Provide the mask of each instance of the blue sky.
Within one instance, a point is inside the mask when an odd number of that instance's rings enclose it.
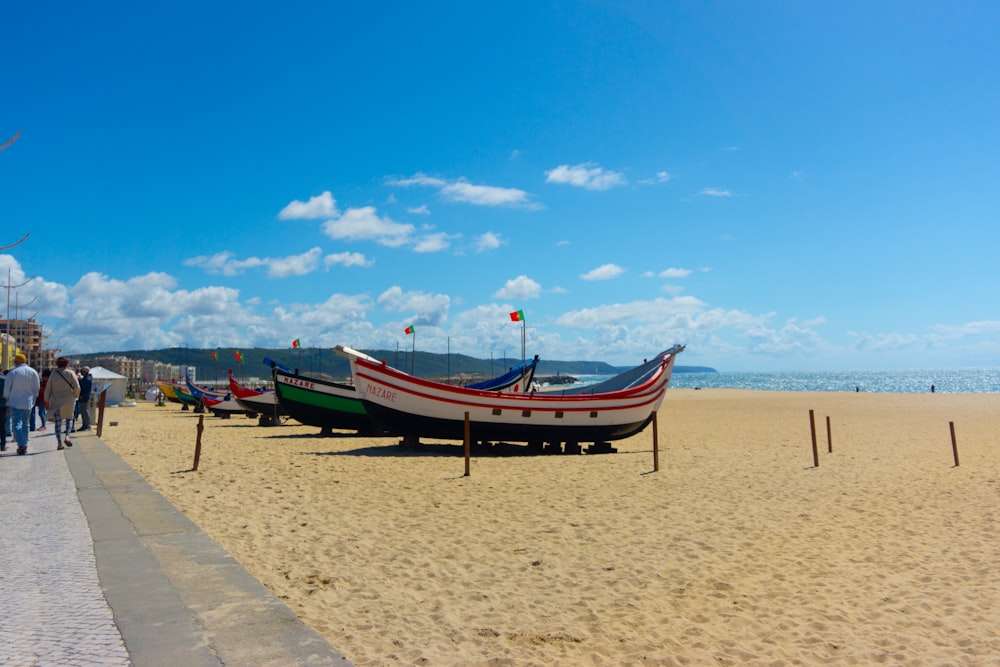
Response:
[[[625,366],[680,341],[689,345],[680,363],[750,371],[1000,366],[1000,92],[1000,4],[993,2],[525,2],[493,3],[183,2],[7,3],[3,20],[0,142],[22,133],[0,156],[0,246],[31,232],[26,243],[0,254],[3,284],[29,284],[10,290],[12,315],[33,316],[46,326],[52,343],[69,353],[143,348],[289,346],[296,337],[307,347],[410,348],[405,327],[415,326],[417,349],[483,357],[520,354],[520,328],[507,313],[524,310],[529,353],[560,360],[597,359]]]

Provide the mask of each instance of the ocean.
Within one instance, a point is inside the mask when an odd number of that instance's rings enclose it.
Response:
[[[1000,368],[969,369],[888,370],[874,371],[739,373],[673,373],[670,386],[681,388],[730,388],[787,391],[852,391],[890,393],[929,393],[934,386],[934,391],[942,393],[981,393],[1000,392]]]
[[[673,373],[670,386],[676,388],[727,388],[778,391],[831,391],[895,393],[930,393],[932,385],[938,393],[985,393],[1000,392],[1000,368],[977,368],[969,369],[886,370],[874,371],[787,372],[761,372]],[[606,379],[608,375],[582,375],[577,377],[582,383],[591,384]]]

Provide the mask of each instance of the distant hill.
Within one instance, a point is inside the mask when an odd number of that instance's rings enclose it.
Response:
[[[324,374],[344,379],[350,375],[349,363],[329,348],[304,348],[300,351],[287,348],[221,348],[215,349],[167,348],[155,350],[132,350],[73,355],[82,362],[90,362],[100,357],[115,356],[156,361],[166,364],[195,366],[198,379],[205,381],[225,377],[229,368],[242,377],[267,377],[270,372],[263,359],[269,358],[281,364],[308,374]],[[463,374],[473,376],[492,377],[519,363],[521,359],[511,358],[481,359],[458,353],[446,354],[417,351],[412,359],[409,351],[363,350],[364,352],[393,366],[422,377],[443,377]],[[601,361],[560,361],[541,359],[536,372],[537,376],[566,375],[612,375],[631,367],[617,367]],[[715,372],[713,368],[677,365],[673,372]],[[243,358],[242,366],[237,370],[237,349]],[[216,352],[216,360],[210,356]]]

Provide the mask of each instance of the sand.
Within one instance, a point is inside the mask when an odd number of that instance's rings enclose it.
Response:
[[[660,471],[653,472],[652,429],[618,444],[618,454],[473,458],[468,478],[457,446],[420,453],[400,451],[392,438],[317,437],[318,429],[295,424],[261,428],[254,419],[206,417],[200,470],[191,473],[198,416],[172,405],[108,409],[103,440],[356,665],[974,665],[1000,663],[1000,394],[913,395],[670,389],[659,415]],[[814,468],[808,410],[815,410],[820,465]],[[954,421],[961,466],[954,466],[949,421]],[[827,452],[826,417],[831,421],[833,452]]]

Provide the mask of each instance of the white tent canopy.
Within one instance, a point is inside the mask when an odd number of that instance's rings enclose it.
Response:
[[[109,385],[106,391],[106,397],[105,401],[106,405],[117,405],[125,401],[127,389],[127,378],[103,367],[98,366],[91,368],[90,373],[93,378],[93,391],[95,396],[95,400],[98,400],[98,393],[105,385]]]

